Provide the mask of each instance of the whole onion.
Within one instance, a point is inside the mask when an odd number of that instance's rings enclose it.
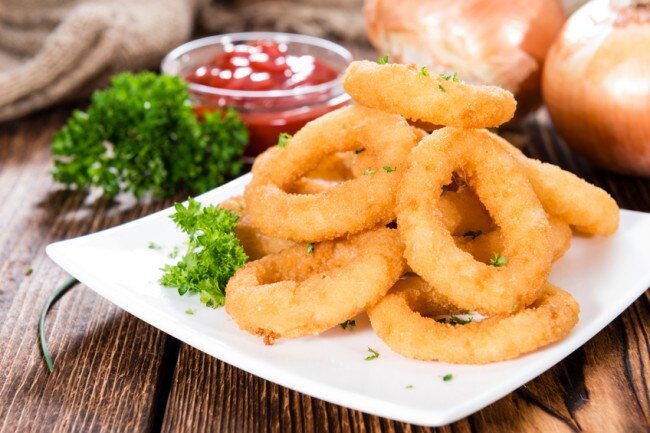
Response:
[[[427,66],[434,73],[458,72],[461,79],[469,82],[498,85],[514,93],[518,102],[517,117],[521,117],[539,106],[541,73],[544,59],[548,49],[564,23],[564,12],[560,0],[404,0],[400,1],[380,0],[365,0],[365,18],[370,39],[381,55],[389,55],[390,61]]]
[[[569,19],[548,55],[543,76],[543,96],[553,123],[568,145],[599,165],[620,173],[650,176],[650,1],[625,1],[593,0],[582,7]]]

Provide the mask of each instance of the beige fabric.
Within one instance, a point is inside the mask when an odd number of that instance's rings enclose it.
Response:
[[[0,0],[0,120],[8,120],[63,100],[88,95],[96,86],[105,84],[110,76],[122,70],[135,70],[156,67],[166,52],[189,38],[191,33],[195,6],[192,0]]]
[[[367,42],[362,14],[363,0],[219,0],[211,2],[205,1],[206,5],[198,16],[202,28],[208,31],[221,33],[241,31],[276,31],[306,34],[336,40],[342,42]]]
[[[61,101],[86,97],[97,87],[104,86],[113,74],[125,70],[156,69],[164,55],[171,49],[190,38],[193,32],[194,15],[198,18],[201,34],[258,30],[295,32],[344,41],[360,41],[365,39],[361,9],[364,0],[50,0],[0,0],[0,121],[13,119]]]

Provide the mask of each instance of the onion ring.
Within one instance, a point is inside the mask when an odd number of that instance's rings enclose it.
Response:
[[[564,170],[557,166],[526,157],[522,152],[507,141],[496,134],[492,134],[495,140],[508,152],[520,162],[534,190],[548,213],[562,219],[578,231],[587,234],[609,236],[617,231],[619,223],[619,208],[615,201],[607,192]]]
[[[244,193],[247,211],[254,226],[268,236],[302,242],[321,241],[359,232],[392,221],[395,217],[395,206],[397,190],[404,170],[408,154],[418,141],[412,129],[402,117],[360,106],[349,106],[329,113],[305,125],[284,148],[275,147],[268,150],[260,163],[253,166],[254,177]],[[337,185],[319,194],[306,195],[288,193],[285,189],[302,176],[317,167],[320,160],[333,153],[360,149],[365,148],[367,153],[376,155],[378,166],[351,180]]]
[[[446,305],[440,303],[438,293],[420,278],[413,277],[399,281],[381,301],[367,311],[372,327],[379,337],[394,351],[406,357],[424,360],[435,360],[454,363],[481,364],[514,358],[549,344],[566,336],[578,321],[579,305],[571,295],[549,283],[545,284],[540,298],[529,307],[510,316],[493,317],[464,325],[454,325],[438,322],[419,313],[424,307],[435,315],[448,313]]]
[[[476,195],[467,185],[458,188],[458,191],[443,191],[439,201],[438,206],[445,226],[453,235],[461,235],[468,231],[476,231],[480,230],[484,233],[491,231],[494,227],[494,223],[484,206]]]
[[[274,254],[297,244],[290,241],[268,237],[261,233],[253,226],[252,226],[245,210],[245,204],[242,196],[229,198],[218,206],[227,209],[239,216],[238,222],[235,228],[235,233],[250,261],[251,260],[256,260],[270,254]]]
[[[538,298],[540,291],[550,272],[553,254],[550,244],[550,227],[544,210],[519,165],[509,154],[501,149],[487,131],[446,127],[436,131],[420,142],[419,146],[411,152],[410,164],[404,176],[398,200],[397,223],[400,236],[405,245],[405,256],[410,267],[460,308],[485,314],[501,314],[525,307]],[[505,266],[490,266],[477,261],[469,254],[456,247],[452,234],[445,228],[438,206],[443,185],[448,184],[454,170],[462,169],[467,183],[475,191],[502,232],[503,251],[497,252],[508,261]],[[431,193],[423,194],[424,185],[433,189]]]
[[[267,343],[278,337],[293,338],[308,335],[315,335],[352,318],[380,299],[400,277],[404,271],[403,249],[395,230],[382,228],[362,233],[345,240],[328,241],[316,244],[311,252],[302,244],[247,264],[238,270],[227,285],[226,310],[242,329],[265,338]]]
[[[499,126],[512,118],[516,108],[516,101],[511,93],[497,86],[472,85],[446,80],[442,78],[425,76],[413,65],[389,64],[382,65],[368,61],[355,61],[348,66],[343,79],[344,89],[354,100],[363,105],[401,115],[409,119],[440,125],[474,128]]]
[[[473,230],[465,232],[465,235],[454,236],[455,244],[463,250],[469,253],[477,260],[488,264],[494,253],[504,250],[501,231],[498,229],[486,232],[482,230]],[[556,261],[562,257],[570,247],[572,233],[569,225],[562,220],[552,216],[548,216],[551,232],[550,244],[553,251],[553,260]]]

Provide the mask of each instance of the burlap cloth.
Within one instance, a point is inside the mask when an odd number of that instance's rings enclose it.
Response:
[[[164,55],[171,49],[190,38],[195,31],[195,17],[204,32],[218,33],[249,30],[271,30],[296,32],[342,40],[363,40],[364,34],[361,13],[361,0],[304,0],[300,1],[248,0],[209,1],[205,0],[0,0],[0,121],[9,120],[62,101],[86,97],[93,89],[105,85],[109,77],[120,71],[156,68]]]

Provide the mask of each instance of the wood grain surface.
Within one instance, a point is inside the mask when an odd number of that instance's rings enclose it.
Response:
[[[0,357],[0,432],[463,432],[648,432],[650,423],[649,373],[650,369],[649,338],[650,297],[647,292],[602,332],[551,370],[478,413],[444,428],[430,429],[399,423],[333,405],[267,382],[210,357],[166,335],[111,305],[82,285],[77,287],[56,304],[48,317],[47,334],[57,371],[50,375],[41,359],[36,337],[37,314],[50,292],[68,276],[45,256],[44,249],[48,243],[89,233],[135,219],[170,205],[171,201],[135,201],[126,196],[110,201],[62,189],[51,181],[49,145],[53,131],[60,127],[69,113],[69,108],[59,108],[8,124],[0,125]],[[650,211],[650,181],[600,172],[567,150],[557,138],[543,111],[517,131],[506,133],[508,139],[522,146],[529,155],[557,164],[608,190],[623,208]]]

